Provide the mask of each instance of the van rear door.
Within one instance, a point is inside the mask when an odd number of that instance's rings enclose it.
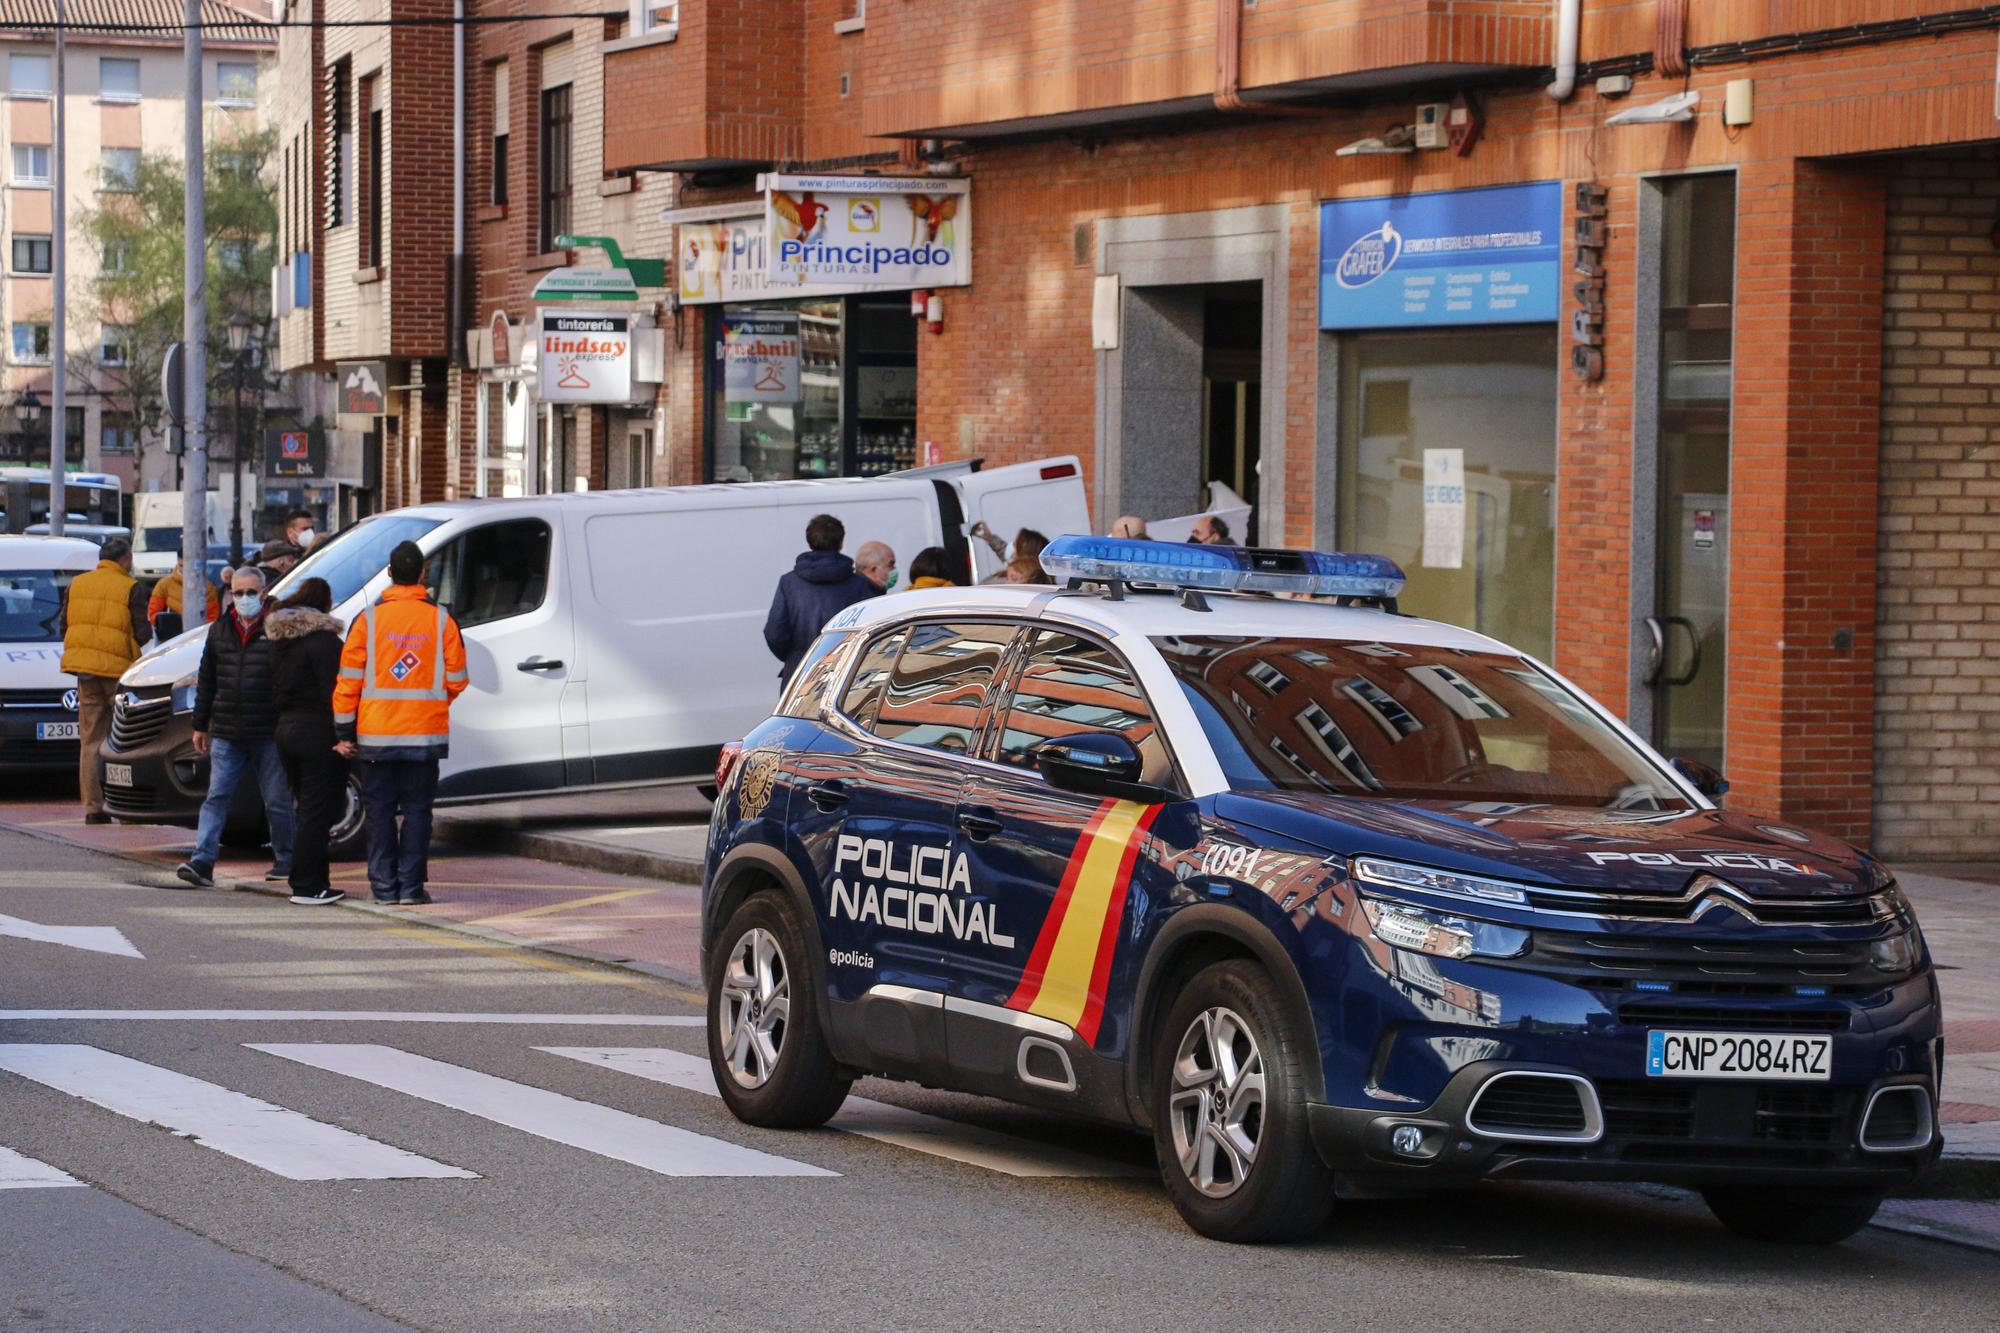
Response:
[[[1079,460],[1073,455],[964,473],[950,480],[960,496],[966,528],[982,520],[993,533],[1010,544],[1020,527],[1031,528],[1050,538],[1069,533],[1089,534],[1092,530]],[[983,541],[969,541],[974,567],[976,582],[1002,571],[1004,564]]]

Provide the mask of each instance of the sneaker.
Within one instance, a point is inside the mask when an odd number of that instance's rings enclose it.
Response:
[[[215,886],[212,873],[197,866],[191,862],[185,862],[177,867],[175,874],[180,881],[190,887],[207,888]]]
[[[84,816],[83,823],[87,825],[107,825],[113,822],[112,816],[105,812],[91,812]]]
[[[265,872],[263,877],[266,882],[279,883],[288,881],[290,873],[289,868],[274,865]]]
[[[399,901],[403,905],[430,905],[434,900],[422,887],[413,891],[403,894]]]
[[[333,888],[328,888],[316,893],[308,894],[293,894],[289,900],[293,903],[303,905],[329,905],[341,901],[345,896],[344,892]]]

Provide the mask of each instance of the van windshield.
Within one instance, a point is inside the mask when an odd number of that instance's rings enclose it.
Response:
[[[1525,659],[1492,651],[1327,640],[1202,636],[1154,639],[1196,713],[1234,790],[1320,791],[1349,796],[1457,802],[1524,802],[1577,807],[1658,810],[1685,809],[1689,803],[1641,752],[1600,719],[1585,701]]]
[[[0,570],[0,643],[48,643],[61,641],[63,598],[74,573],[70,571],[40,570]]]
[[[183,529],[180,525],[168,527],[150,527],[142,529],[139,535],[142,550],[148,553],[177,552],[181,550]]]
[[[313,550],[274,587],[274,595],[281,598],[295,592],[303,579],[316,577],[325,580],[330,587],[333,605],[337,608],[362,589],[370,579],[386,567],[390,552],[404,540],[416,540],[441,525],[443,520],[391,513],[367,518],[316,543]]]

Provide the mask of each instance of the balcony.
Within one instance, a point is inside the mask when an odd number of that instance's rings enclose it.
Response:
[[[883,6],[869,17],[863,126],[868,136],[977,138],[1029,134],[1179,117],[1212,110],[1227,63],[1230,20],[1240,13],[1240,89],[1249,102],[1359,95],[1404,86],[1483,77],[1548,64],[1553,7],[1549,0],[1261,0],[1250,10],[1238,0],[938,0],[934,3]]]

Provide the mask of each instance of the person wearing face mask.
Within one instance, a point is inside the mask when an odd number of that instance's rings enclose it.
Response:
[[[893,551],[887,544],[877,541],[863,542],[857,549],[854,558],[854,569],[883,592],[892,591],[896,585],[899,577],[896,559]]]
[[[308,510],[295,509],[286,516],[282,537],[284,541],[302,552],[309,552],[317,536],[314,517]]]
[[[264,879],[281,883],[289,878],[292,847],[293,801],[276,740],[278,708],[273,679],[271,645],[266,633],[266,582],[260,570],[248,566],[232,573],[228,608],[209,629],[198,674],[192,722],[195,749],[209,758],[209,788],[199,814],[196,849],[176,870],[178,881],[189,887],[211,887],[224,827],[236,789],[247,773],[253,773],[263,798],[275,861]]]

